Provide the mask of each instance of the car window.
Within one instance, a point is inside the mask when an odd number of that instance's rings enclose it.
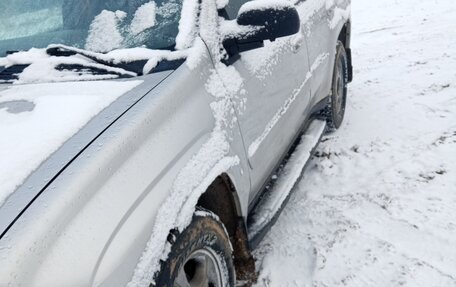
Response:
[[[225,17],[229,19],[230,20],[237,18],[237,15],[239,10],[242,5],[251,0],[230,0],[228,4],[225,8],[224,11]]]
[[[145,47],[153,49],[172,49],[175,43],[183,0],[13,0],[0,0],[0,57],[4,56],[6,51],[27,50],[33,47],[38,48],[44,48],[51,44],[59,43],[99,52],[108,52],[118,48]]]

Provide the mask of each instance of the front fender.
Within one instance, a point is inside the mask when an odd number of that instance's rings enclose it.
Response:
[[[141,265],[151,263],[143,260],[136,266],[145,248],[162,248],[153,244],[163,244],[170,228],[161,222],[168,220],[162,216],[178,214],[174,221],[186,222],[178,206],[185,207],[191,194],[182,194],[184,198],[169,198],[183,169],[192,170],[189,164],[202,149],[210,143],[216,125],[210,104],[215,99],[205,90],[205,84],[211,73],[211,64],[208,57],[204,57],[198,67],[193,70],[183,65],[114,123],[66,168],[24,213],[11,228],[2,240],[0,248],[0,285],[5,284],[32,286],[125,286]],[[235,184],[248,195],[249,187],[248,175],[242,176],[242,168],[245,164],[239,145],[233,144],[225,158],[237,158],[237,162],[222,160],[210,169],[203,180],[196,185],[201,189],[217,170],[235,174]],[[160,242],[151,241],[151,233],[153,238],[161,238]],[[180,180],[179,185],[185,185],[185,181]],[[230,136],[237,137],[234,130]],[[175,200],[175,208],[170,204]]]

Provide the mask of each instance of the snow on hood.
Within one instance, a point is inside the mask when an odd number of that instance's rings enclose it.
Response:
[[[101,81],[54,83],[5,86],[0,87],[0,152],[0,207],[6,199],[34,170],[66,141],[82,128],[92,118],[122,95],[142,83],[139,79],[134,81]]]

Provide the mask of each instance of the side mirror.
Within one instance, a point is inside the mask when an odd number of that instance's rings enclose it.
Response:
[[[298,33],[300,29],[300,18],[298,13],[293,5],[284,1],[280,2],[272,0],[255,0],[246,3],[240,8],[237,19],[228,25],[226,31],[224,31],[224,38],[223,45],[227,53],[227,58],[222,61],[229,65],[237,61],[240,57],[239,53],[263,47],[265,39],[273,41],[278,38],[292,35]]]
[[[240,26],[246,26],[255,28],[255,32],[243,36],[237,39],[239,43],[248,43],[269,40],[273,41],[278,38],[295,34],[300,31],[300,20],[298,12],[292,4],[274,1],[260,0],[254,0],[246,3],[240,8],[237,19],[237,24]]]

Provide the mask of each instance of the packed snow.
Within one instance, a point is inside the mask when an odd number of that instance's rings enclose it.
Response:
[[[256,0],[254,1],[249,1],[242,5],[238,12],[238,15],[251,11],[264,11],[269,9],[278,10],[282,10],[291,8],[294,6],[291,2],[287,1],[267,0]]]
[[[95,18],[90,25],[89,34],[86,41],[85,49],[97,52],[108,52],[117,49],[129,47],[133,47],[140,40],[143,42],[147,39],[140,34],[157,25],[163,27],[175,21],[180,9],[179,2],[171,2],[163,3],[159,6],[153,1],[149,1],[138,7],[134,13],[131,22],[126,20],[129,15],[124,11],[112,11],[104,10],[99,14]],[[168,34],[163,34],[163,38],[172,36],[172,32],[168,31]],[[160,22],[157,21],[157,16],[160,16]]]
[[[456,165],[456,31],[455,26],[456,4],[454,0],[419,1],[413,0],[394,0],[370,1],[354,0],[352,4],[353,33],[352,40],[355,79],[351,85],[345,123],[339,131],[325,136],[307,170],[284,211],[255,253],[260,277],[256,287],[309,286],[321,287],[352,286],[456,286]]]
[[[90,50],[96,52],[108,52],[121,47],[124,39],[119,29],[119,24],[126,18],[127,14],[122,11],[113,11],[103,10],[100,14],[96,16],[92,23],[91,22],[89,33],[86,42],[85,49]],[[136,29],[137,24],[133,27]]]
[[[130,29],[133,35],[136,35],[154,26],[155,25],[156,17],[156,6],[155,2],[151,1],[151,2],[146,3],[139,7],[135,13],[134,17],[131,24]]]
[[[0,91],[0,132],[1,138],[15,140],[0,140],[0,207],[9,195],[44,161],[93,117],[122,95],[143,82],[139,80],[133,81],[104,81],[19,85],[10,87]]]
[[[193,15],[198,15],[199,3],[197,0],[185,0],[182,4],[182,10],[181,17],[179,21],[179,32],[176,38],[176,50],[182,50],[188,48],[190,48],[198,32],[197,27],[198,18]]]

